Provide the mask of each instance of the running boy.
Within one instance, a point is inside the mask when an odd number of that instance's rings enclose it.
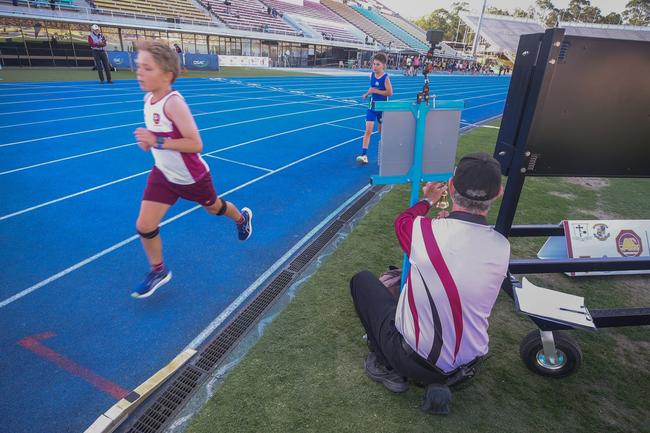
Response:
[[[144,99],[144,113],[146,128],[136,128],[134,134],[140,148],[153,154],[154,164],[148,178],[136,224],[136,228],[141,237],[142,244],[151,267],[151,271],[131,295],[135,298],[149,297],[160,287],[170,281],[172,274],[163,263],[162,244],[159,234],[159,225],[166,212],[180,197],[201,204],[210,214],[227,216],[235,222],[240,240],[247,240],[252,234],[252,211],[245,207],[240,212],[237,207],[217,196],[208,166],[200,155],[203,145],[198,129],[188,106],[179,92],[173,90],[171,86],[180,73],[180,66],[177,53],[161,40],[140,40],[137,45],[137,78],[141,89],[147,92]]]
[[[373,71],[370,77],[370,87],[366,93],[361,97],[365,100],[371,94],[371,108],[368,109],[366,114],[365,131],[362,146],[362,154],[356,157],[357,162],[364,164],[368,163],[367,151],[370,143],[370,139],[374,128],[374,122],[378,121],[378,130],[381,134],[382,112],[374,110],[374,102],[379,101],[387,101],[389,97],[393,95],[392,85],[388,76],[384,71],[387,59],[386,55],[382,53],[377,53],[373,58],[373,62],[372,67]]]

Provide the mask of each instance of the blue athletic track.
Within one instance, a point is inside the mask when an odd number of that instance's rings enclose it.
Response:
[[[143,124],[143,94],[134,80],[101,86],[93,82],[0,83],[0,370],[0,432],[81,432],[130,389],[135,388],[187,347],[198,347],[228,316],[297,242],[368,184],[370,174],[377,173],[377,134],[373,136],[368,166],[357,165],[355,158],[361,148],[365,111],[359,97],[368,89],[368,77],[305,76],[228,79],[180,79],[174,86],[184,95],[194,114],[204,142],[203,155],[210,166],[218,193],[240,207],[249,206],[254,212],[254,234],[248,242],[238,242],[234,225],[229,219],[209,215],[193,203],[179,201],[168,213],[161,228],[166,263],[173,272],[173,280],[148,299],[134,300],[129,295],[149,269],[134,226],[152,157],[134,144],[132,131]],[[432,75],[431,90],[440,99],[464,99],[463,126],[502,114],[510,78],[489,76]],[[394,100],[414,100],[423,83],[421,77],[393,76]]]

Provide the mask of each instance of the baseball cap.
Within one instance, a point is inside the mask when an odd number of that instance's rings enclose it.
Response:
[[[471,200],[480,201],[486,201],[495,198],[499,193],[501,186],[501,174],[500,163],[491,156],[483,152],[477,152],[468,154],[463,156],[456,167],[453,178],[454,189],[462,196]]]
[[[94,31],[99,30],[99,26],[97,24],[93,24],[91,27],[92,28],[90,29]]]

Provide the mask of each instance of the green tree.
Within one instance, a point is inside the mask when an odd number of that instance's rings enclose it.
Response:
[[[443,36],[444,40],[453,40],[455,36],[460,20],[459,14],[468,10],[469,3],[462,1],[460,2],[453,2],[449,10],[441,8],[435,10],[430,14],[417,19],[414,23],[425,30],[433,29],[437,30],[441,30],[445,33]]]
[[[488,6],[485,11],[486,13],[494,15],[509,16],[511,15],[509,11],[507,10],[500,9],[496,7],[490,6]]]
[[[622,23],[622,18],[621,14],[613,12],[612,12],[605,16],[601,16],[599,23],[603,24],[607,24],[618,25]]]
[[[560,14],[560,10],[554,6],[551,0],[536,0],[536,5],[539,10],[539,19],[543,22],[549,27],[554,27],[559,20]]]
[[[626,5],[624,11],[622,12],[622,16],[625,20],[627,24],[638,26],[650,26],[650,0],[630,0]]]
[[[532,6],[525,10],[521,8],[515,8],[512,14],[512,16],[522,18],[534,18],[535,14],[535,10]]]

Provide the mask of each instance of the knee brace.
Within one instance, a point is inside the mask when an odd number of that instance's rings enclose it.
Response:
[[[221,206],[219,210],[217,211],[216,215],[220,216],[224,214],[226,211],[228,206],[226,201],[221,198],[218,199],[221,201]]]
[[[138,229],[137,231],[139,235],[143,238],[148,239],[152,239],[158,236],[160,229],[158,226],[156,229],[150,232],[140,232]]]

